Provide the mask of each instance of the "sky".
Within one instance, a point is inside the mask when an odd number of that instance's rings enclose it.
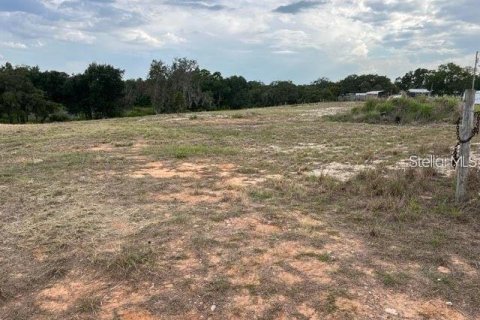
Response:
[[[480,0],[239,0],[235,1],[217,0],[0,0],[0,65],[8,61],[15,65],[37,65],[43,70],[58,70],[70,73],[81,73],[91,62],[108,63],[125,70],[125,78],[145,78],[152,59],[169,62],[176,57],[186,57],[197,60],[202,68],[221,72],[224,76],[241,75],[250,80],[259,80],[267,83],[277,80],[291,80],[297,83],[309,83],[321,77],[336,81],[350,74],[374,73],[388,76],[393,79],[419,67],[435,68],[439,64],[452,61],[463,66],[473,65],[475,51],[480,49]]]

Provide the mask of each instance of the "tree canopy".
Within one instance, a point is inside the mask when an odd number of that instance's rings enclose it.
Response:
[[[431,90],[436,95],[461,95],[464,91],[466,89],[471,87],[473,76],[473,72],[472,68],[468,67],[463,68],[453,63],[441,64],[436,70],[432,70],[421,68],[408,72],[402,77],[397,78],[395,82],[396,86],[403,90],[407,90],[411,88],[425,88]],[[477,75],[476,90],[480,89],[479,77]]]
[[[339,81],[335,82],[323,77],[309,84],[298,85],[290,81],[277,81],[267,84],[257,81],[250,81],[239,75],[225,77],[219,72],[213,72],[201,68],[196,61],[185,58],[175,58],[169,65],[161,60],[153,60],[146,79],[123,79],[124,71],[107,64],[91,63],[83,73],[69,75],[59,71],[41,71],[38,67],[12,66],[9,62],[0,67],[0,122],[17,123],[55,121],[74,119],[91,119],[106,118],[127,115],[134,115],[226,109],[234,109],[337,100],[339,96],[346,94],[379,90],[392,94],[412,88],[424,88],[431,89],[435,95],[458,95],[471,86],[472,68],[464,68],[452,63],[441,65],[435,70],[421,68],[408,72],[393,83],[388,77],[374,74],[358,75],[350,75]],[[476,88],[480,88],[480,78]]]

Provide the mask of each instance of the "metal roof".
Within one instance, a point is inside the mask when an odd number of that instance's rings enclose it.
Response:
[[[413,93],[430,93],[430,91],[426,89],[409,89],[408,92]]]

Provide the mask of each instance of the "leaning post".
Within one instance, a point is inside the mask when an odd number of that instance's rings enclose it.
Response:
[[[467,191],[467,182],[469,169],[470,155],[470,142],[460,144],[459,157],[459,161],[457,165],[456,176],[457,180],[456,187],[456,199],[457,203],[465,202],[468,196]],[[475,90],[468,89],[465,93],[465,101],[463,105],[463,117],[460,129],[460,137],[462,140],[468,138],[472,132],[474,117]]]

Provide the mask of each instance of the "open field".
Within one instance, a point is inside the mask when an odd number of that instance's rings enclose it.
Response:
[[[472,195],[477,198],[460,208],[453,203],[454,181],[450,170],[405,170],[405,161],[411,154],[449,156],[456,139],[452,124],[400,126],[331,122],[321,116],[347,110],[354,104],[332,103],[261,109],[38,125],[0,125],[0,319],[385,319],[480,319],[480,177],[472,174]]]

